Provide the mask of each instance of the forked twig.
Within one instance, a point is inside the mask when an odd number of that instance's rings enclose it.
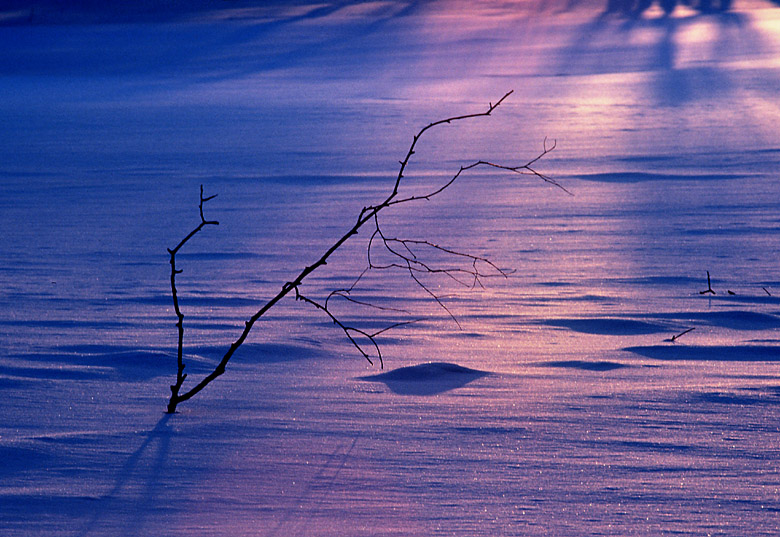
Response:
[[[714,290],[712,289],[710,275],[709,271],[707,271],[707,279],[708,287],[705,291],[701,291],[698,293],[702,295],[707,294],[711,294],[715,295],[716,294]]]
[[[170,281],[171,291],[174,308],[177,318],[176,324],[178,333],[177,354],[177,374],[176,383],[170,387],[172,393],[171,402],[175,401],[187,375],[184,371],[185,367],[183,360],[184,316],[180,308],[176,285],[176,276],[183,271],[176,268],[176,253],[193,237],[207,225],[219,225],[219,221],[207,221],[204,216],[203,207],[204,203],[214,199],[216,195],[203,198],[203,184],[200,187],[200,200],[199,205],[200,223],[183,239],[172,249],[168,249],[171,269],[170,276]],[[171,412],[175,411],[175,403],[172,408],[169,401],[168,411]]]

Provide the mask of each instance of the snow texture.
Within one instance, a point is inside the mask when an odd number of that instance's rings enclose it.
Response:
[[[681,3],[669,17],[656,4],[633,18],[610,12],[597,0],[304,2],[40,2],[5,2],[0,10],[0,412],[0,535],[7,536],[477,536],[688,535],[773,536],[780,533],[780,267],[780,11],[772,1],[736,0],[726,13],[703,13]],[[515,93],[490,117],[440,127],[421,139],[402,188],[421,192],[477,159],[518,165],[538,155],[547,136],[558,148],[536,165],[575,195],[532,178],[477,170],[434,199],[388,210],[382,225],[393,236],[421,239],[488,258],[511,273],[473,290],[448,279],[427,278],[462,328],[403,272],[372,272],[352,291],[352,298],[381,305],[382,311],[334,301],[339,316],[370,332],[403,320],[419,320],[379,335],[386,370],[369,366],[322,313],[289,297],[262,319],[221,378],[170,416],[163,413],[175,371],[176,336],[167,253],[197,222],[198,185],[218,197],[206,205],[206,216],[220,221],[195,237],[178,256],[180,297],[185,317],[187,382],[208,372],[256,309],[351,226],[362,207],[384,199],[413,135],[427,123],[452,115],[481,112],[512,88]],[[364,267],[367,236],[361,232],[305,283],[302,289],[315,299],[350,285]]]

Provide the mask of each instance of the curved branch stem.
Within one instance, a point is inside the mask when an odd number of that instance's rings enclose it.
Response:
[[[183,239],[173,249],[169,249],[171,271],[170,274],[170,282],[172,298],[177,321],[176,325],[178,333],[177,354],[177,376],[175,384],[170,386],[171,392],[171,396],[168,406],[168,413],[175,412],[176,405],[179,400],[179,392],[187,376],[184,372],[185,366],[183,359],[184,317],[180,307],[176,285],[176,275],[183,271],[176,268],[176,253],[193,237],[207,225],[219,225],[219,221],[207,221],[204,216],[203,207],[204,203],[216,197],[216,195],[203,198],[203,184],[200,187],[200,200],[199,205],[200,223]]]

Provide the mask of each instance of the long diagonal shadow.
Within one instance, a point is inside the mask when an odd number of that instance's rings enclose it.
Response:
[[[318,471],[290,505],[297,506],[305,505],[310,499],[313,492],[317,489],[330,490],[332,485],[336,480],[341,472],[347,465],[350,460],[351,455],[361,435],[357,434],[350,443],[346,437],[345,443],[338,445],[332,453],[324,461]],[[264,537],[275,537],[279,535],[305,535],[303,530],[310,520],[312,513],[300,512],[290,508],[280,521]]]
[[[114,484],[110,491],[100,498],[98,506],[84,526],[75,535],[79,537],[91,535],[100,528],[107,515],[118,510],[127,512],[128,519],[122,530],[122,535],[141,535],[148,513],[152,510],[160,491],[160,478],[169,455],[172,432],[168,425],[171,415],[166,413],[147,435],[142,443],[130,456],[119,471]],[[127,501],[121,496],[131,485],[141,483],[137,500],[131,503],[128,511]],[[144,464],[146,460],[151,460],[151,464]]]

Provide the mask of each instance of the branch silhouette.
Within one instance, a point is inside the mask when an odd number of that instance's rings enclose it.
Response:
[[[175,404],[179,392],[187,376],[184,372],[185,366],[183,360],[184,316],[180,308],[176,285],[176,276],[183,271],[176,268],[176,254],[184,245],[207,225],[219,225],[219,221],[207,221],[204,216],[203,207],[204,203],[216,197],[215,195],[204,198],[203,193],[203,187],[201,184],[200,191],[200,201],[199,205],[200,221],[199,225],[196,227],[172,249],[168,249],[171,269],[170,276],[171,291],[174,308],[177,318],[176,324],[178,333],[177,356],[177,374],[176,383],[170,386],[172,394],[168,408],[169,413],[174,412],[176,407]],[[172,407],[170,403],[174,403]]]
[[[327,315],[344,333],[348,340],[369,363],[374,364],[373,356],[383,368],[383,359],[377,337],[385,331],[419,321],[413,320],[394,323],[378,331],[370,332],[341,320],[330,307],[332,298],[340,298],[357,306],[374,308],[379,310],[405,312],[353,298],[351,294],[363,277],[371,270],[400,270],[406,272],[415,284],[436,302],[460,328],[460,323],[441,297],[422,281],[422,275],[443,275],[463,286],[483,287],[481,279],[492,276],[507,276],[509,272],[501,269],[486,258],[465,253],[422,239],[408,239],[389,236],[384,233],[378,215],[384,210],[397,205],[431,199],[452,186],[465,172],[480,167],[494,168],[518,174],[534,176],[570,194],[563,186],[533,168],[536,162],[555,149],[555,142],[549,144],[545,138],[541,153],[524,164],[512,166],[480,160],[461,167],[450,179],[426,193],[402,197],[400,191],[406,169],[423,134],[438,126],[475,118],[490,116],[513,92],[509,91],[495,103],[490,103],[486,111],[450,117],[430,123],[416,133],[403,160],[399,161],[400,167],[391,191],[380,203],[363,207],[354,224],[315,261],[301,270],[296,277],[282,285],[281,289],[246,321],[240,335],[229,347],[213,371],[188,390],[182,391],[185,378],[183,358],[184,317],[179,307],[175,278],[181,271],[176,268],[175,255],[191,238],[208,225],[217,225],[219,222],[206,220],[203,214],[203,204],[215,197],[204,197],[202,185],[200,200],[200,224],[174,248],[168,250],[171,257],[171,288],[179,335],[178,350],[178,371],[175,385],[171,385],[171,396],[167,408],[168,413],[175,412],[179,403],[189,400],[225,372],[228,363],[236,351],[245,341],[256,322],[282,299],[292,293],[296,300],[306,303]],[[331,292],[323,302],[302,294],[300,287],[308,276],[327,263],[332,254],[368,224],[372,224],[373,230],[367,245],[367,266],[350,287]],[[466,267],[442,266],[426,260],[424,252],[432,252],[441,256],[468,262]],[[386,262],[378,262],[376,252],[379,247],[390,259]]]
[[[711,285],[711,280],[709,271],[707,271],[707,278],[708,288],[705,290],[699,292],[700,295],[709,294],[715,295],[716,294]]]

